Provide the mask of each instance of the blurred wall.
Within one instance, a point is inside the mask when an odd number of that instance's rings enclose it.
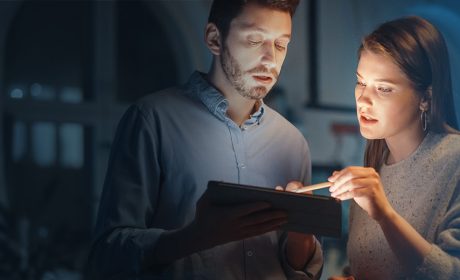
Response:
[[[68,277],[82,277],[80,272],[97,208],[112,139],[119,119],[127,106],[141,96],[164,87],[185,82],[193,70],[208,71],[212,57],[203,42],[203,34],[211,1],[137,1],[12,1],[0,2],[0,143],[0,202],[10,220],[0,217],[0,223],[12,223],[8,235],[15,247],[10,250],[16,257],[11,265],[11,270],[18,267],[24,277],[33,266],[43,274],[64,266]],[[460,120],[460,2],[452,0],[398,0],[376,1],[354,0],[302,0],[294,17],[293,36],[278,84],[267,99],[267,103],[284,115],[297,126],[309,141],[315,174],[314,180],[323,180],[330,170],[350,164],[361,164],[364,142],[356,128],[354,101],[355,70],[357,63],[356,51],[362,37],[382,22],[404,15],[420,14],[433,22],[445,35],[450,54],[457,114]],[[56,262],[39,262],[33,259],[33,246],[45,246],[61,233],[56,227],[65,224],[66,217],[83,217],[84,230],[81,253],[67,256],[65,262],[58,262],[64,257],[56,257]],[[87,213],[81,209],[62,210],[70,200],[81,199],[80,207],[91,208]],[[38,165],[36,156],[47,159],[46,148],[57,153],[46,166]],[[63,231],[71,237],[60,242],[64,244],[77,235],[74,227]],[[312,47],[316,48],[315,63],[310,60]],[[83,156],[72,154],[78,146]],[[72,41],[78,33],[85,39]],[[25,201],[36,204],[32,207],[24,206]],[[37,219],[29,217],[34,213],[41,213]],[[316,92],[312,92],[311,83],[316,83]],[[69,28],[82,31],[69,34]],[[74,167],[64,165],[73,159]],[[73,12],[68,5],[75,5]],[[316,22],[309,17],[314,14]],[[66,184],[71,179],[75,184]],[[71,22],[81,22],[78,26]],[[22,182],[32,182],[29,186]]]

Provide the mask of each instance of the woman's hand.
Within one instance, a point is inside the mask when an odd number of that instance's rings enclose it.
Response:
[[[356,167],[348,167],[340,171],[334,173],[329,179],[334,185],[329,189],[332,193],[331,195],[342,200],[353,198],[357,204],[379,223],[388,244],[402,266],[409,274],[414,272],[418,265],[420,265],[431,250],[432,245],[422,236],[401,216],[392,208],[385,195],[379,174],[372,168]]]
[[[357,204],[368,213],[369,216],[378,221],[383,217],[389,214],[392,210],[392,208],[385,195],[379,174],[372,168],[354,166],[350,166],[340,171],[336,171],[327,179],[334,184],[330,188],[331,196],[335,197],[341,200],[354,199]]]

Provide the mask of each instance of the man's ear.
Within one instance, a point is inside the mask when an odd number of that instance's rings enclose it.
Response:
[[[205,32],[205,42],[207,46],[213,55],[220,55],[221,53],[222,47],[221,36],[219,31],[217,27],[214,23],[209,23],[206,25]]]
[[[430,106],[432,95],[432,88],[433,87],[429,86],[426,91],[423,97],[420,101],[420,107],[419,105],[420,110],[424,111],[428,111],[430,110]]]

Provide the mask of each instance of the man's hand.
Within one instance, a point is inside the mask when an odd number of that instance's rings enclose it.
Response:
[[[194,253],[200,251],[233,241],[240,240],[258,235],[278,229],[287,222],[287,215],[285,211],[272,209],[269,203],[263,202],[258,202],[229,206],[215,205],[210,202],[206,191],[197,203],[195,218],[192,223],[185,227],[180,229],[168,231],[162,234],[153,251],[146,255],[143,266],[148,267],[157,264],[166,264]]]
[[[313,256],[315,249],[315,239],[312,234],[308,234],[293,232],[288,232],[287,242],[286,249],[287,258],[292,268],[299,270],[303,269]],[[297,189],[303,187],[302,183],[297,181],[289,182],[284,190],[292,192]],[[281,191],[283,188],[277,185],[276,189]],[[311,194],[311,192],[306,192]]]
[[[258,202],[228,206],[214,205],[210,202],[206,192],[197,203],[197,207],[195,219],[189,227],[198,236],[202,236],[201,242],[203,249],[206,249],[218,245],[255,236],[278,229],[287,222],[287,213],[284,211],[271,209],[271,204],[264,202]]]
[[[354,280],[356,279],[352,276],[335,276],[328,278],[328,280]]]
[[[298,189],[304,187],[304,186],[301,182],[297,181],[292,181],[290,182],[289,182],[285,188],[284,188],[280,186],[276,186],[276,190],[284,191],[288,191],[293,192]],[[312,194],[312,191],[308,191],[303,193]]]

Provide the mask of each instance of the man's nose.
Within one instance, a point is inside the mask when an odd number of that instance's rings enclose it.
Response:
[[[276,52],[274,43],[268,42],[264,44],[263,51],[262,59],[261,63],[269,69],[275,68],[276,66]]]

